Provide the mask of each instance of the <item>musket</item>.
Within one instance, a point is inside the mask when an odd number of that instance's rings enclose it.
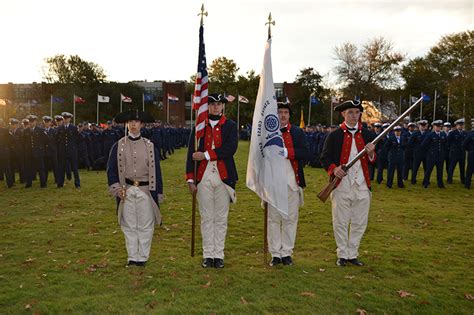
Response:
[[[381,140],[396,126],[403,120],[403,118],[410,114],[414,109],[423,99],[423,97],[421,97],[413,104],[403,113],[375,138],[371,143],[375,145]],[[331,192],[336,188],[339,183],[341,179],[337,178],[336,176],[332,175],[328,184],[324,188],[317,196],[323,203],[327,200]],[[362,156],[366,154],[367,150],[365,148],[359,152],[355,157],[346,164],[341,166],[343,171],[347,172]]]

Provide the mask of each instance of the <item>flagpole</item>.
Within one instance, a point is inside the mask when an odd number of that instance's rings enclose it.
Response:
[[[466,92],[464,88],[463,95],[463,116],[462,116],[465,120],[465,108]]]
[[[121,93],[120,102],[120,112],[124,111],[122,109],[122,106],[123,108],[122,101],[123,95]]]
[[[424,119],[423,118],[422,115],[423,103],[423,92],[421,92],[421,96],[420,96],[422,99],[422,101],[420,103],[420,120]]]
[[[50,98],[50,115],[52,118],[53,114],[53,96],[51,93]]]
[[[76,112],[75,107],[76,109],[76,104],[75,100],[76,98],[74,93],[73,100],[73,124],[75,125],[76,116]]]
[[[167,93],[167,98],[166,96],[167,100],[167,124],[169,124],[169,113],[170,115],[169,106],[169,93]]]
[[[263,261],[265,267],[267,263],[268,242],[267,236],[268,234],[268,204],[266,201],[264,204],[264,246],[263,250],[264,252]]]
[[[240,124],[240,96],[241,95],[237,94],[238,103],[237,110],[237,128],[238,136],[239,138]]]
[[[142,109],[143,113],[145,110],[145,106],[144,93],[142,93]]]
[[[436,109],[437,95],[437,91],[435,88],[434,97],[434,102],[433,117],[433,121],[435,121],[436,113]]]
[[[449,122],[449,118],[450,102],[450,90],[448,87],[448,91],[447,106],[447,116],[446,121]]]
[[[310,126],[311,110],[311,95],[310,95],[309,99],[309,103],[308,118],[308,124],[306,125]]]
[[[97,94],[97,113],[96,122],[98,126],[99,123],[99,94]]]
[[[190,97],[191,102],[189,103],[191,103],[190,116],[190,125],[192,129],[193,121],[193,94],[191,94],[191,99]]]

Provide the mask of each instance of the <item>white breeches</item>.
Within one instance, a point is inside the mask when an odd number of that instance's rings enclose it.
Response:
[[[128,260],[143,262],[148,260],[154,231],[154,224],[153,199],[147,194],[135,186],[129,186],[126,192],[126,196],[124,201],[123,210],[121,221],[121,228],[125,236],[126,246],[128,254]]]
[[[272,206],[268,204],[268,232],[267,236],[269,252],[271,253],[272,257],[280,257],[292,256],[293,250],[295,243],[296,236],[300,202],[300,191],[295,191],[289,188],[288,191],[288,206],[289,214],[288,216],[284,215]]]
[[[201,219],[201,229],[203,252],[203,258],[217,258],[224,259],[224,254],[225,240],[227,229],[227,224],[230,200],[230,196],[225,184],[221,180],[218,173],[207,169],[203,179],[198,185],[197,196],[199,203],[199,207]]]
[[[358,249],[367,226],[371,196],[371,192],[366,188],[360,189],[360,185],[354,184],[349,191],[341,191],[336,189],[331,193],[333,226],[334,234],[337,246],[337,258],[351,259],[359,257]]]

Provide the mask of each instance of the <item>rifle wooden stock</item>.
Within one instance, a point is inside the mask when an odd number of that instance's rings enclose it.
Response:
[[[333,176],[332,176],[330,181],[329,182],[317,196],[322,202],[326,202],[326,201],[330,195],[330,194],[337,186],[340,180],[337,177]]]
[[[381,140],[396,126],[401,122],[403,118],[410,114],[418,104],[422,101],[423,97],[421,97],[413,104],[384,130],[371,142],[374,146]],[[322,202],[326,201],[330,194],[337,186],[340,180],[334,176],[330,180],[330,181],[317,196]],[[367,152],[366,148],[362,149],[356,156],[343,167],[345,172],[346,172]]]

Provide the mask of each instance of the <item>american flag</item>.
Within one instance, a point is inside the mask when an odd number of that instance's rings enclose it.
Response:
[[[196,138],[200,138],[204,135],[205,125],[206,120],[208,116],[208,76],[206,58],[205,52],[204,35],[204,29],[202,24],[199,30],[199,54],[195,86],[194,93],[193,108],[196,112],[196,119],[195,130]]]

